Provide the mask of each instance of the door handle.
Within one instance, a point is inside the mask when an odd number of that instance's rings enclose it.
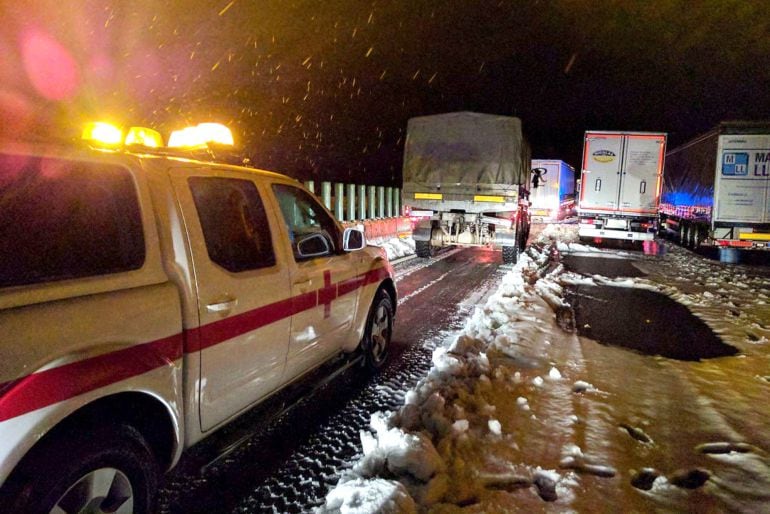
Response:
[[[211,313],[220,313],[227,312],[233,309],[237,304],[237,299],[232,298],[219,302],[211,303],[206,306],[207,311]]]
[[[292,283],[296,286],[308,286],[312,284],[312,279],[307,275],[302,274],[304,275],[299,275]]]

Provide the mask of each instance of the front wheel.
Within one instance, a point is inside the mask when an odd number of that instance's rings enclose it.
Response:
[[[136,429],[128,425],[108,426],[93,428],[89,426],[76,427],[77,433],[59,434],[32,451],[19,470],[18,485],[13,488],[11,503],[14,507],[13,512],[39,512],[43,513],[66,512],[105,512],[150,514],[153,510],[153,497],[158,480],[159,470],[153,453],[146,441]]]
[[[366,367],[371,371],[376,371],[382,368],[387,360],[392,335],[393,319],[393,306],[392,301],[388,293],[382,289],[377,292],[368,317],[362,345]]]

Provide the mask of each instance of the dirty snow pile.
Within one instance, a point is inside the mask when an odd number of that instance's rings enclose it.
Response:
[[[552,362],[538,362],[538,348],[574,334],[560,330],[553,312],[564,306],[561,287],[545,273],[548,263],[547,254],[531,248],[504,277],[498,290],[467,321],[463,330],[434,351],[432,369],[406,396],[404,405],[395,413],[376,413],[372,417],[369,431],[361,431],[363,456],[340,480],[318,512],[360,513],[415,512],[429,509],[441,512],[472,504],[484,511],[507,511],[524,508],[542,509],[543,499],[570,498],[577,483],[572,470],[558,472],[535,465],[522,465],[521,447],[527,444],[527,434],[542,428],[530,405],[537,395],[549,390],[559,399],[575,393]],[[512,496],[510,491],[525,491],[523,496]]]
[[[377,239],[367,240],[367,243],[371,245],[381,247],[385,249],[389,260],[391,260],[410,255],[415,254],[415,241],[410,237],[402,238],[396,237],[385,239]]]
[[[537,237],[537,242],[542,244],[551,243],[555,243],[559,252],[602,252],[602,250],[595,247],[580,243],[576,225],[558,224],[548,224]]]

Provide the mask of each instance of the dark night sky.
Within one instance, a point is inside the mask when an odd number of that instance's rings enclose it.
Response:
[[[670,148],[726,119],[770,119],[770,25],[766,0],[566,1],[303,1],[64,1],[2,2],[0,41],[0,136],[53,133],[93,118],[153,126],[165,133],[191,122],[220,121],[230,125],[253,164],[297,177],[373,183],[399,183],[405,126],[411,116],[463,110],[520,116],[536,158],[561,158],[579,167],[582,134],[587,128],[668,131]]]

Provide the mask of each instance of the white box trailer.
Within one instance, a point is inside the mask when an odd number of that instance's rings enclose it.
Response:
[[[587,131],[585,135],[578,210],[580,238],[585,240],[618,239],[634,241],[652,240],[656,229],[663,171],[667,135],[663,133],[612,131]]]
[[[574,167],[561,160],[533,159],[531,164],[532,172],[530,195],[530,209],[532,221],[538,221],[547,222],[560,220],[574,213],[575,205],[575,171]],[[537,185],[534,183],[537,177]]]
[[[770,122],[736,122],[722,123],[710,132],[668,152],[666,159],[666,176],[660,208],[661,228],[685,246],[695,248],[704,245],[732,248],[770,249]]]

